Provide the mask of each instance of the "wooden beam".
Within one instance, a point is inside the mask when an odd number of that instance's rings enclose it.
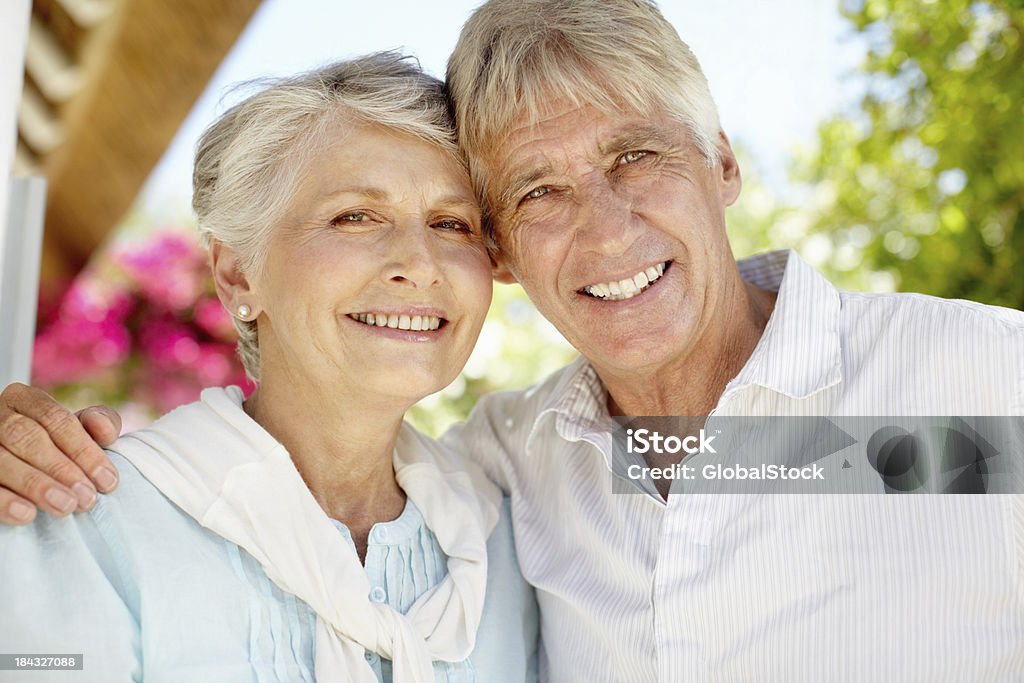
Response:
[[[44,170],[49,182],[41,279],[50,289],[73,278],[130,208],[135,197],[222,60],[258,6],[259,0],[121,0],[101,26],[85,58],[81,90],[69,103],[60,147],[46,158]]]

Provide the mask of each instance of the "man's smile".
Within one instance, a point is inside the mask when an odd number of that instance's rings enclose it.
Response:
[[[655,282],[661,278],[671,265],[673,261],[666,261],[652,266],[648,266],[631,277],[588,285],[577,291],[592,297],[608,301],[619,301],[632,298],[645,291]]]

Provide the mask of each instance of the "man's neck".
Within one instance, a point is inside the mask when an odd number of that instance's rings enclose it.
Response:
[[[652,368],[641,373],[619,374],[594,368],[608,391],[608,408],[611,415],[646,416],[660,415],[691,416],[707,416],[718,403],[727,385],[747,363],[764,332],[775,305],[776,293],[757,288],[744,282],[731,310],[722,312],[732,324],[716,328],[714,332],[701,338],[694,348],[667,366]]]

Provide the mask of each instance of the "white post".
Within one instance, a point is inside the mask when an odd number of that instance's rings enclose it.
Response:
[[[31,291],[10,291],[23,289],[9,284],[13,281],[22,282],[24,277],[12,278],[12,271],[16,268],[23,270],[21,260],[25,257],[22,237],[30,237],[20,233],[25,225],[11,224],[11,172],[17,135],[16,123],[18,106],[21,96],[25,55],[31,6],[31,0],[3,0],[0,4],[0,387],[16,379],[23,381],[29,377],[24,355],[25,343],[30,347],[34,329],[23,329],[19,327],[24,321],[23,307],[30,305],[34,322],[37,291],[34,281]],[[17,213],[24,215],[26,210],[31,212],[33,200],[28,189]],[[35,245],[36,263],[30,270],[38,271],[38,245]],[[32,297],[28,302],[23,299],[27,296]],[[35,239],[40,240],[38,230]],[[16,359],[15,352],[22,356]]]
[[[5,261],[0,276],[0,371],[0,388],[14,381],[28,383],[30,379],[32,352],[35,328],[46,187],[45,178],[36,176],[27,178],[13,178],[9,185],[7,227],[5,238],[0,243],[0,249]]]

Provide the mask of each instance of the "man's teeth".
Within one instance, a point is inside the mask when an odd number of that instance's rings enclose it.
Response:
[[[434,316],[427,316],[399,314],[359,313],[348,316],[367,325],[383,327],[388,327],[394,329],[418,331],[433,331],[439,329],[441,322],[441,318]]]
[[[649,267],[630,278],[587,286],[583,290],[592,296],[607,300],[624,300],[634,297],[652,284],[664,274],[665,264],[661,262],[655,266]]]

